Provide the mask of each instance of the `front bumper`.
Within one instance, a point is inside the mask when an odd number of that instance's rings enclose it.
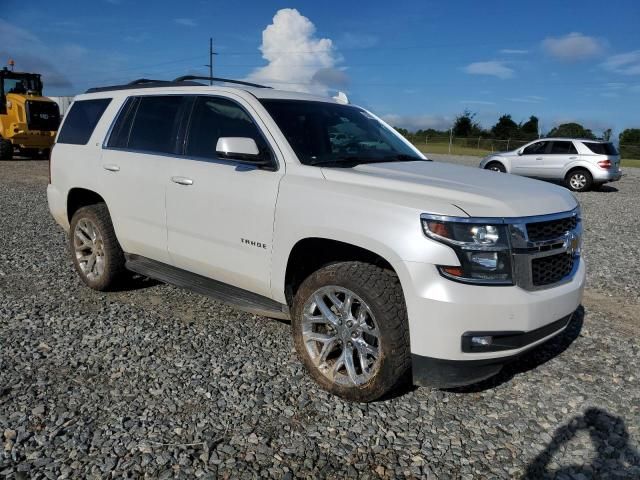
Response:
[[[494,376],[507,364],[519,357],[531,348],[547,341],[564,330],[570,323],[573,315],[569,315],[559,320],[541,328],[528,332],[481,332],[482,336],[489,334],[503,339],[503,345],[514,344],[520,347],[519,353],[503,357],[478,360],[450,360],[434,358],[412,354],[412,360],[413,384],[421,386],[429,386],[439,388],[449,388],[473,384]],[[470,338],[465,334],[462,338],[462,348],[465,349],[465,339]]]
[[[586,274],[584,259],[580,256],[578,265],[572,278],[565,283],[549,288],[531,291],[515,286],[486,286],[462,284],[443,278],[434,265],[415,262],[404,262],[397,268],[405,294],[409,323],[411,352],[414,359],[414,382],[419,385],[452,385],[451,381],[444,381],[453,375],[445,372],[453,365],[457,371],[460,366],[471,369],[468,375],[456,375],[455,385],[472,383],[497,373],[507,360],[543,342],[560,332],[566,325],[554,329],[550,325],[573,314],[581,304]],[[463,336],[471,332],[478,333],[509,333],[515,336],[522,334],[525,341],[512,338],[500,339],[504,348],[473,351],[463,348]],[[545,337],[539,337],[535,331],[545,332]]]

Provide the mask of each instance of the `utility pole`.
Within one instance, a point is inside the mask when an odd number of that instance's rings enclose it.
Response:
[[[218,55],[218,53],[213,50],[213,40],[210,36],[209,49],[209,64],[205,65],[205,66],[209,68],[209,77],[213,77],[213,57],[214,55]],[[210,85],[212,85],[213,81],[209,79]]]

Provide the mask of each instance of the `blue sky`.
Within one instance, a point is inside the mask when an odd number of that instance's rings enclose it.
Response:
[[[526,120],[531,113],[539,116],[544,131],[563,121],[579,121],[597,131],[610,127],[617,133],[623,128],[640,125],[640,5],[637,1],[597,1],[474,2],[381,1],[355,2],[324,0],[320,2],[244,2],[185,0],[148,2],[128,0],[57,1],[33,1],[4,0],[0,16],[0,63],[13,57],[18,68],[42,72],[49,95],[75,94],[93,86],[123,82],[139,77],[172,78],[187,73],[206,72],[208,38],[213,35],[218,56],[214,59],[216,76],[253,79],[286,88],[331,93],[338,89],[346,91],[351,101],[369,108],[400,126],[446,128],[457,114],[467,108],[476,113],[482,124],[490,127],[501,113],[510,113],[516,121]]]

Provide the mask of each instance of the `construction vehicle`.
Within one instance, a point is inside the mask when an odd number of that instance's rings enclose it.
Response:
[[[15,153],[32,158],[48,158],[60,121],[60,114],[58,105],[46,97],[42,97],[43,85],[40,74],[19,72],[13,71],[13,61],[9,61],[10,69],[6,67],[0,70],[0,160],[11,160]]]

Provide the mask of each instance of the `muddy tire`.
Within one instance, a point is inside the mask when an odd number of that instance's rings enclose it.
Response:
[[[96,290],[103,291],[112,289],[118,285],[125,275],[125,257],[116,237],[107,207],[104,203],[100,203],[83,207],[77,210],[72,217],[69,236],[70,248],[74,266],[83,282],[91,288]]]
[[[294,298],[292,314],[292,329],[296,350],[307,370],[316,382],[324,389],[349,401],[367,402],[375,400],[386,394],[401,382],[406,381],[411,363],[407,314],[403,294],[399,280],[394,272],[364,262],[341,262],[324,267],[311,274],[301,285]]]

